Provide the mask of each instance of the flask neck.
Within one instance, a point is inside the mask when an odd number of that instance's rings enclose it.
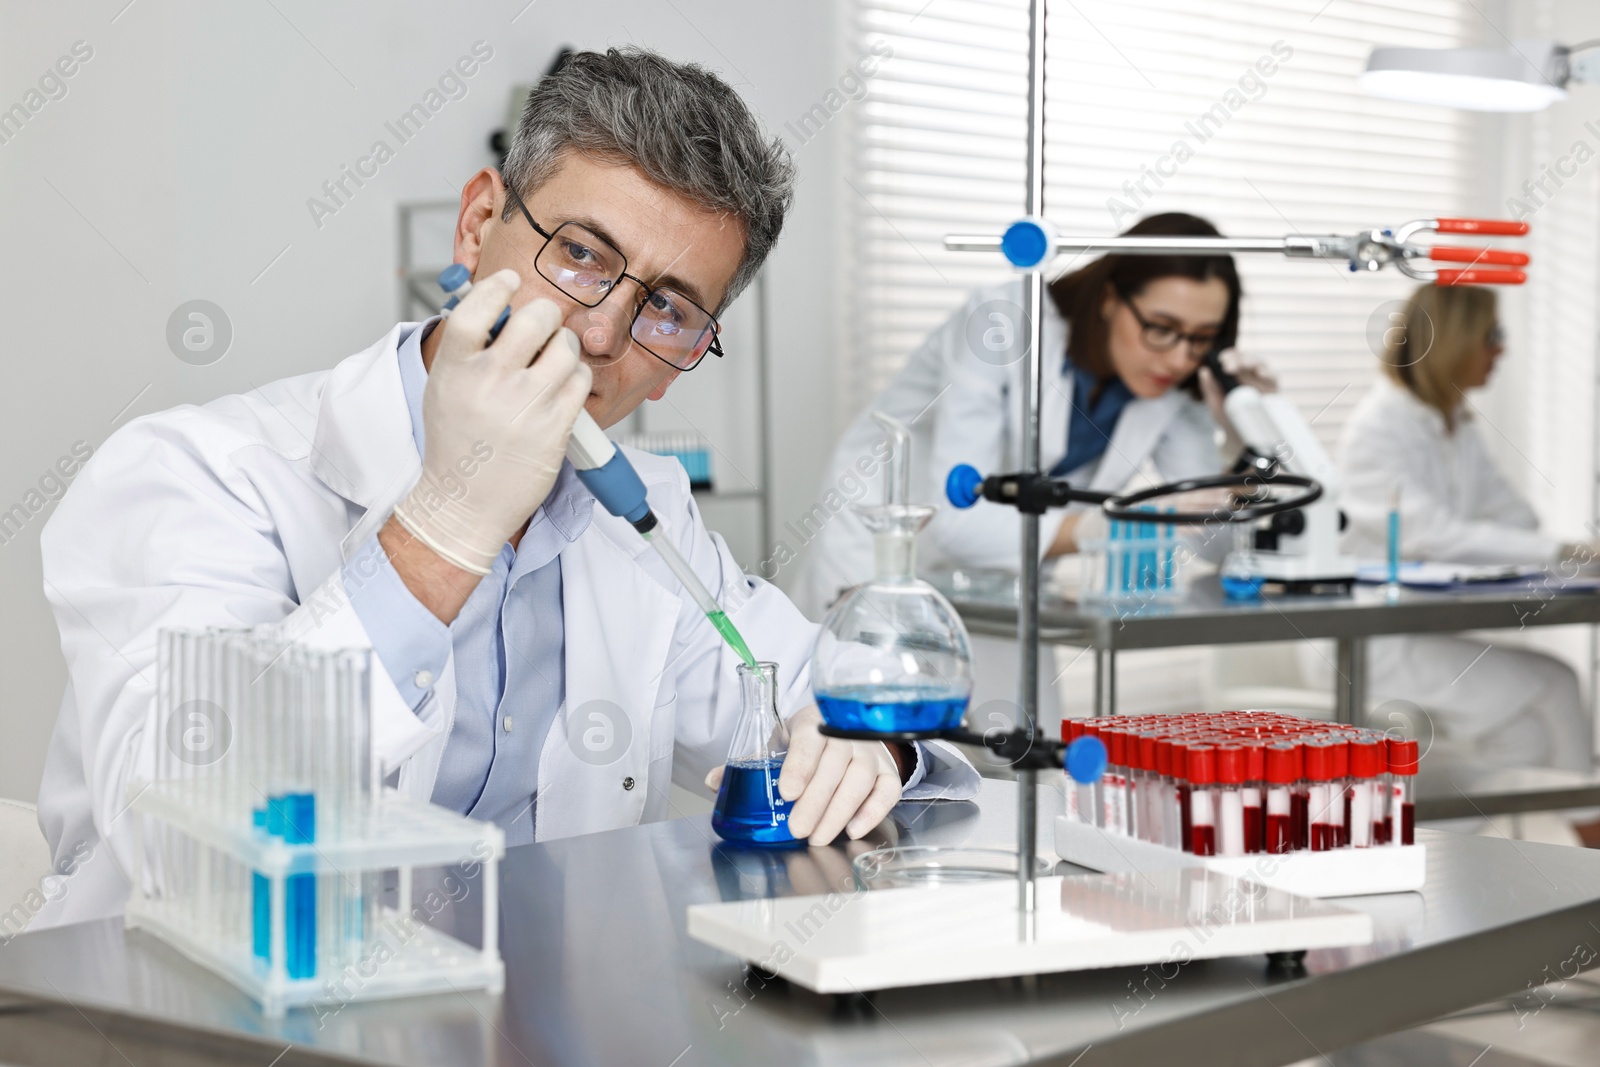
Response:
[[[730,752],[730,759],[782,757],[787,751],[788,737],[786,728],[778,714],[776,703],[776,663],[759,661],[754,667],[743,663],[737,665],[741,699],[741,715]]]
[[[903,530],[878,531],[874,536],[875,578],[881,581],[907,581],[914,578],[916,562],[916,534]]]

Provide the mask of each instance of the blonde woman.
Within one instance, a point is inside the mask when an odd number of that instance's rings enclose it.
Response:
[[[1405,305],[1404,320],[1388,332],[1382,377],[1358,406],[1341,435],[1341,504],[1348,516],[1345,549],[1359,558],[1380,559],[1386,555],[1388,518],[1394,491],[1399,490],[1403,558],[1435,561],[1519,564],[1556,563],[1582,548],[1541,530],[1534,510],[1495,466],[1483,443],[1467,394],[1486,385],[1504,349],[1494,293],[1484,288],[1426,286],[1419,288]],[[1594,729],[1574,672],[1565,662],[1541,653],[1450,635],[1410,635],[1371,640],[1369,648],[1369,701],[1402,699],[1422,707],[1450,737],[1474,744],[1485,757],[1502,764],[1591,770]],[[1578,827],[1587,845],[1600,843],[1600,822]]]

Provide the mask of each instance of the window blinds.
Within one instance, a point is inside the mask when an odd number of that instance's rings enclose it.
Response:
[[[1376,100],[1357,91],[1356,79],[1373,44],[1439,47],[1464,43],[1476,17],[1466,0],[1407,0],[1406,5],[1356,2],[1274,3],[1230,0],[1058,0],[1047,8],[1046,214],[1062,232],[1110,234],[1146,214],[1177,209],[1203,215],[1232,235],[1346,232],[1440,214],[1470,213],[1473,121],[1462,112]],[[971,288],[1005,278],[998,256],[943,251],[947,232],[996,232],[1021,212],[1024,178],[1027,4],[1017,0],[855,0],[849,46],[863,55],[893,49],[850,112],[853,152],[847,169],[853,278],[847,296],[852,346],[839,376],[843,411],[859,409]],[[1412,288],[1398,273],[1354,277],[1338,264],[1256,255],[1238,259],[1246,290],[1240,350],[1270,365],[1331,447],[1345,415],[1377,372],[1367,321]]]

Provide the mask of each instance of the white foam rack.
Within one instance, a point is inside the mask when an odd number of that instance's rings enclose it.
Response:
[[[505,853],[502,829],[385,788],[364,835],[299,846],[234,825],[206,809],[195,783],[160,782],[132,789],[131,813],[149,818],[135,820],[137,869],[148,870],[146,833],[162,822],[180,834],[196,859],[193,877],[171,878],[148,874],[129,896],[125,925],[152,933],[191,960],[214,971],[257,1000],[268,1018],[282,1017],[287,1008],[476,989],[499,993],[504,988],[504,967],[498,949],[498,863]],[[285,887],[288,876],[308,873],[358,884],[361,873],[398,872],[397,907],[374,907],[375,921],[355,957],[341,966],[317,966],[326,973],[296,980],[287,975],[284,912]],[[467,862],[481,863],[482,936],[480,949],[425,924],[432,905],[412,899],[412,871],[453,867]],[[267,877],[272,897],[270,962],[255,958],[252,946],[251,871]]]
[[[1326,898],[1414,891],[1422,888],[1426,877],[1426,848],[1422,845],[1351,848],[1320,852],[1303,851],[1286,854],[1253,854],[1240,857],[1202,857],[1088,825],[1065,816],[1058,816],[1055,825],[1055,851],[1065,861],[1102,872],[1202,869],[1305,897]]]
[[[1224,875],[1197,868],[1038,878],[1035,911],[1026,919],[1019,913],[1017,883],[1010,879],[926,887],[897,888],[689,906],[688,935],[819,993],[846,993],[940,983],[1146,964],[1171,960],[1177,943],[1185,947],[1185,958],[1217,958],[1368,944],[1374,933],[1367,914],[1269,888],[1249,886]]]

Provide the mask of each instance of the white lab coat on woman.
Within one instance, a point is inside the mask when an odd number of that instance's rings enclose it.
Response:
[[[1442,415],[1395,382],[1380,379],[1358,405],[1343,430],[1341,445],[1341,505],[1349,519],[1343,546],[1349,554],[1368,561],[1387,558],[1388,517],[1394,488],[1399,486],[1403,558],[1466,563],[1535,564],[1556,561],[1560,540],[1539,530],[1536,513],[1492,462],[1469,411],[1463,409],[1451,434]],[[1503,763],[1589,769],[1591,745],[1588,715],[1580,703],[1576,675],[1565,663],[1540,653],[1446,635],[1407,635],[1369,641],[1369,705],[1398,699],[1419,705],[1451,736],[1478,743]]]
[[[944,481],[952,467],[966,462],[985,474],[1021,470],[1021,380],[1029,332],[1021,327],[1022,280],[976,292],[915,350],[906,364],[853,422],[834,451],[820,499],[824,504],[794,528],[814,538],[804,572],[796,586],[796,603],[817,619],[839,592],[873,577],[872,537],[847,506],[830,513],[828,499],[874,503],[882,498],[882,428],[870,418],[872,410],[883,411],[909,424],[912,434],[911,502],[936,505],[937,511],[919,542],[918,568],[957,567],[1019,569],[1021,514],[1011,508],[983,501],[966,510],[954,508],[944,496]],[[1155,399],[1132,399],[1124,409],[1103,455],[1068,474],[1074,484],[1101,491],[1122,490],[1148,460],[1164,481],[1220,473],[1222,463],[1215,441],[1215,424],[1202,403],[1175,389]],[[1066,362],[1067,324],[1047,294],[1042,344],[1046,381],[1040,400],[1041,467],[1048,471],[1065,456],[1074,382]],[[973,708],[993,699],[1016,701],[1017,654],[1014,640],[975,637],[976,683]],[[1064,518],[1078,507],[1048,511],[1040,521],[1040,553],[1050,547]],[[1040,704],[1044,725],[1059,717],[1048,670],[1042,670]]]
[[[395,352],[404,325],[331,370],[278,381],[253,392],[144,417],[119,430],[85,468],[41,535],[45,588],[59,626],[69,677],[41,788],[39,815],[60,864],[76,855],[76,872],[34,919],[34,927],[119,913],[127,894],[134,820],[125,814],[130,784],[150,776],[159,739],[151,729],[158,630],[169,627],[237,626],[284,621],[293,633],[327,647],[371,647],[347,596],[340,568],[412,486],[420,469]],[[655,554],[628,524],[596,507],[586,532],[562,551],[566,688],[541,754],[534,837],[545,840],[626,826],[666,816],[671,779],[698,790],[707,771],[724,762],[740,706],[733,656]],[[742,573],[721,540],[703,526],[681,466],[670,459],[630,451],[654,509],[680,549],[755,649],[781,665],[779,712],[786,717],[810,701],[808,667],[816,630],[777,589]],[[413,712],[376,659],[372,675],[375,755],[410,797],[429,799],[456,708],[453,653],[425,702]],[[584,710],[597,701],[623,710],[630,741],[615,761],[597,764],[587,747],[567,741],[595,723]]]

